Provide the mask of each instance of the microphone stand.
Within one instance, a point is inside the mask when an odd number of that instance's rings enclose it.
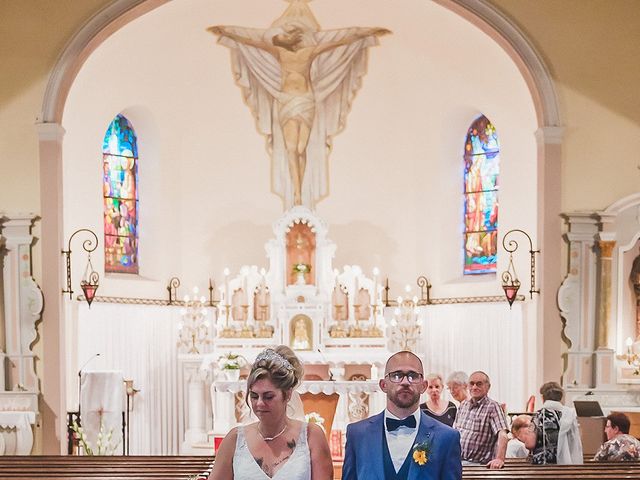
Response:
[[[331,381],[335,381],[329,362],[328,362],[320,348],[318,348],[317,351],[320,355],[322,360],[328,365],[329,379]]]

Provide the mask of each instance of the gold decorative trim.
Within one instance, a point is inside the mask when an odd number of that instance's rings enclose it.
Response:
[[[186,306],[185,302],[181,300],[174,300],[170,304],[168,300],[141,298],[119,297],[101,296],[96,296],[92,301],[102,303],[121,304],[144,305],[169,306]],[[77,301],[85,301],[84,295],[77,295]]]
[[[122,297],[96,296],[93,301],[101,303],[121,304],[144,305],[169,306],[185,306],[185,302],[181,300],[176,300],[169,304],[168,300],[156,299]],[[422,306],[452,304],[481,303],[497,303],[506,302],[505,297],[501,295],[499,296],[454,297],[436,298],[431,298],[429,304],[419,302],[417,303]],[[525,295],[517,295],[516,300],[521,301],[525,300]],[[83,295],[78,295],[76,299],[81,302],[86,300]],[[390,306],[394,306],[395,301],[389,301]]]
[[[506,302],[505,296],[502,295],[498,296],[489,296],[467,297],[434,298],[430,298],[430,305],[455,304],[478,303],[497,303]],[[515,300],[524,301],[525,299],[525,295],[518,295]]]

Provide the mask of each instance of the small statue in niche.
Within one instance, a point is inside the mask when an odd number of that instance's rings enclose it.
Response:
[[[308,326],[306,321],[307,317],[301,315],[296,317],[292,320],[293,324],[293,337],[291,345],[294,350],[311,350],[311,343],[309,335]]]

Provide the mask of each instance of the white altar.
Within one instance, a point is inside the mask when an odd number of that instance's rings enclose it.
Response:
[[[326,433],[334,454],[338,455],[342,435],[348,423],[362,419],[383,409],[386,401],[377,384],[387,359],[395,351],[409,348],[425,359],[425,367],[446,375],[454,369],[500,371],[500,377],[496,376],[498,399],[509,402],[515,411],[524,407],[524,390],[508,387],[521,383],[525,369],[522,357],[523,331],[523,313],[519,306],[509,309],[506,304],[484,305],[431,305],[420,310],[417,297],[408,302],[398,298],[393,307],[384,307],[382,299],[382,286],[377,268],[369,278],[359,266],[345,266],[340,272],[332,266],[336,245],[327,238],[327,227],[314,213],[303,207],[295,207],[273,224],[274,238],[265,244],[270,269],[259,272],[257,267],[244,266],[236,276],[226,273],[223,285],[218,288],[220,302],[216,310],[215,335],[211,353],[197,356],[180,355],[180,397],[184,410],[184,435],[180,450],[184,454],[211,453],[212,437],[221,437],[238,424],[254,421],[245,400],[245,384],[243,380],[229,380],[217,361],[226,354],[241,355],[248,364],[238,373],[243,377],[248,374],[249,366],[261,350],[281,344],[289,345],[298,355],[305,367],[305,380],[298,389],[307,413],[313,413],[313,395],[336,395],[331,415],[331,431]],[[486,343],[477,342],[483,332],[489,333]],[[504,359],[509,358],[508,367],[504,367]]]

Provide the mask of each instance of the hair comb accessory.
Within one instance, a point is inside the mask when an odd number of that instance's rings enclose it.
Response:
[[[292,371],[293,367],[289,361],[281,355],[272,349],[266,349],[257,356],[255,360],[254,365],[255,365],[262,360],[270,361],[275,360],[279,361],[286,369]]]

